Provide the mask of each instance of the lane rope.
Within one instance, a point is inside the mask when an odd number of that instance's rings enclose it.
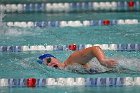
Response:
[[[28,22],[6,22],[6,25],[10,27],[38,27],[42,28],[51,27],[79,27],[83,26],[81,27],[94,26],[104,26],[119,25],[129,24],[130,25],[135,24],[139,24],[139,20],[137,19],[124,19],[112,20],[106,19],[104,20],[90,20],[78,21],[80,20],[72,21],[42,21],[34,22],[30,21]]]
[[[134,1],[130,0],[132,1],[128,1],[114,2],[116,1],[108,2],[83,2],[67,3],[68,2],[62,3],[36,3],[22,4],[18,3],[20,4],[0,4],[0,11],[7,12],[21,12],[19,13],[24,12],[65,12],[82,11],[101,11],[99,10],[108,11],[134,11],[132,10],[137,11],[139,11],[140,9],[140,2],[138,1]]]
[[[69,45],[36,45],[28,46],[24,45],[26,46],[0,46],[0,52],[15,52],[30,51],[45,51],[43,50],[48,51],[69,51],[70,49],[69,50]],[[140,51],[140,44],[97,44],[91,45],[93,44],[88,44],[82,45],[84,44],[79,44],[78,46],[77,44],[75,50],[78,50],[93,46],[99,46],[104,50],[108,50],[123,51]]]
[[[60,77],[62,78],[38,78],[40,79],[32,78],[27,78],[29,79],[25,78],[18,79],[10,78],[11,79],[1,78],[0,81],[0,87],[26,87],[28,86],[27,82],[27,80],[31,87],[34,86],[32,87],[37,87],[54,86],[90,86],[94,87],[99,86],[116,86],[114,87],[118,86],[120,87],[127,86],[131,86],[140,85],[140,77],[111,77],[113,78],[109,77],[105,77],[107,78],[102,77],[92,78],[81,78],[83,77],[72,78],[70,77],[66,78]]]

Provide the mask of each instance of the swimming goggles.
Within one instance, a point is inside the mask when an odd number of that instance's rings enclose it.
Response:
[[[47,64],[51,62],[51,57],[50,57],[46,59]]]
[[[51,57],[46,59],[47,64],[49,64],[51,61]],[[58,68],[58,66],[56,65],[52,66],[55,68]]]

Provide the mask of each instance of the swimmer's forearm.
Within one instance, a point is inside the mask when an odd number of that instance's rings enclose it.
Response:
[[[110,68],[111,66],[111,68],[117,65],[117,62],[113,59],[109,59],[105,57],[105,55],[103,51],[100,47],[94,47],[93,52],[94,56],[98,59],[101,65],[105,66]]]
[[[94,49],[93,50],[92,53],[93,51],[93,56],[95,56],[102,65],[103,60],[106,58],[104,53],[102,49],[100,47],[96,46],[92,48]]]

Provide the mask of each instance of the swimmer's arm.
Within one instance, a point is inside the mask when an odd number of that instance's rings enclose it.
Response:
[[[64,67],[65,67],[72,64],[69,59],[68,57],[68,59],[64,61]]]
[[[113,59],[105,59],[100,62],[101,64],[102,65],[107,67],[110,68],[117,66],[117,62]]]
[[[110,59],[106,58],[106,57],[103,51],[100,47],[93,47],[92,52],[93,56],[95,56],[97,58],[101,65],[111,68],[109,67],[113,67],[117,65],[117,63],[114,59]]]

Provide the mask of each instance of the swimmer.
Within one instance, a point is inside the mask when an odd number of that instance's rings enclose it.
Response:
[[[41,65],[42,63],[48,66],[57,68],[62,69],[70,65],[74,65],[72,64],[77,63],[79,64],[84,68],[90,68],[90,65],[88,64],[92,58],[97,58],[97,59],[101,65],[102,65],[108,68],[112,68],[116,66],[117,64],[117,63],[114,59],[106,58],[106,57],[102,49],[98,46],[95,46],[91,47],[84,49],[76,51],[73,52],[64,62],[60,62],[59,59],[58,59],[54,56],[50,54],[44,54],[39,57],[39,61],[38,61]]]

